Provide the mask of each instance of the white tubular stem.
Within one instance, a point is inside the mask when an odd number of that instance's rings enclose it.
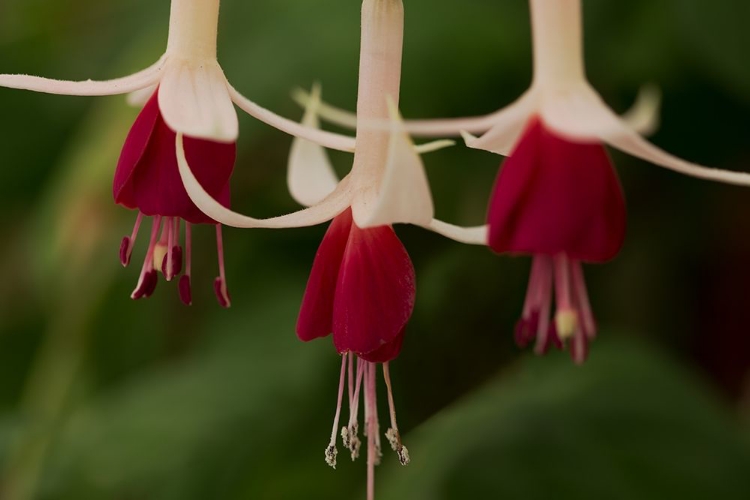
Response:
[[[403,38],[403,6],[401,0],[364,0],[362,7],[362,22],[357,115],[358,119],[364,121],[381,119],[385,120],[389,119],[388,96],[398,107]]]
[[[530,0],[533,40],[534,68],[534,80],[540,84],[561,86],[582,81],[585,77],[583,58],[583,50],[582,13],[581,0]]]
[[[220,0],[172,0],[171,5],[169,34],[167,52],[176,56],[191,60],[202,59],[216,60],[217,33]]]

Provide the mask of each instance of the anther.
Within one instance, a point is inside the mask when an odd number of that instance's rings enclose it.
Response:
[[[326,463],[330,466],[335,469],[337,463],[336,458],[338,451],[335,446],[331,445],[326,448],[325,453],[325,457]]]
[[[214,288],[215,294],[220,305],[225,308],[229,308],[231,305],[231,298],[228,291],[225,280],[220,277],[217,277],[214,282]]]
[[[173,246],[169,252],[162,258],[161,266],[161,270],[167,281],[170,281],[182,271],[182,248],[179,246]]]
[[[120,248],[120,259],[121,263],[125,268],[129,265],[133,248],[138,234],[143,217],[143,214],[139,212],[131,234],[129,237],[125,236],[122,240]]]
[[[131,298],[135,300],[142,298],[147,298],[151,296],[155,290],[158,282],[158,277],[156,271],[152,269],[143,274],[136,288],[131,294]]]
[[[119,252],[119,256],[121,264],[125,267],[129,265],[132,253],[133,243],[130,237],[124,236],[122,240]]]
[[[192,304],[191,283],[191,279],[189,275],[182,275],[179,281],[178,287],[180,299],[184,304],[188,306]]]

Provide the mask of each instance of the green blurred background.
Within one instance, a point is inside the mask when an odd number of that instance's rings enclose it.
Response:
[[[174,284],[160,283],[153,299],[130,301],[140,265],[123,270],[116,257],[121,237],[130,231],[135,215],[111,202],[111,180],[122,142],[137,112],[120,97],[78,98],[0,89],[0,499],[363,499],[365,462],[350,463],[341,449],[338,471],[326,467],[323,457],[334,409],[339,362],[329,339],[302,345],[294,335],[294,323],[312,259],[325,229],[224,231],[233,308],[225,312],[216,304],[210,284],[217,270],[211,229],[195,230],[193,307],[182,307]],[[589,290],[601,330],[586,366],[574,367],[564,352],[538,358],[515,347],[511,333],[522,306],[530,260],[494,256],[487,249],[462,246],[414,227],[397,228],[416,265],[419,295],[402,354],[392,365],[396,403],[413,464],[403,469],[389,452],[376,477],[380,499],[519,498],[750,498],[750,331],[750,198],[748,190],[686,178],[614,152],[629,204],[628,239],[618,259],[586,269]],[[655,82],[664,92],[662,127],[653,139],[659,146],[698,162],[727,169],[750,170],[750,4],[745,0],[585,0],[587,69],[592,83],[616,110],[626,110],[642,83]],[[525,0],[404,0],[407,16],[401,108],[406,118],[485,114],[506,104],[528,87],[531,66],[528,9]],[[233,85],[258,102],[296,120],[302,114],[289,97],[291,89],[321,80],[326,100],[352,109],[356,99],[359,17],[358,0],[223,0],[218,57]],[[0,7],[0,71],[73,79],[105,79],[130,73],[157,60],[166,44],[168,0],[2,0]],[[260,217],[297,209],[285,190],[285,164],[291,138],[243,115],[233,189],[236,210]],[[460,146],[425,157],[439,217],[456,223],[479,224],[500,158]],[[348,155],[331,154],[342,173],[350,166]],[[141,240],[132,259],[139,265],[145,250]]]

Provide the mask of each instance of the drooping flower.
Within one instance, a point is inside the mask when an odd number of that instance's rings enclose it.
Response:
[[[344,443],[356,459],[359,451],[358,425],[357,420],[360,392],[364,394],[367,438],[368,499],[374,496],[374,468],[380,456],[380,440],[376,401],[376,364],[382,364],[389,395],[391,426],[386,436],[403,464],[409,463],[408,452],[401,442],[396,423],[388,365],[400,352],[406,325],[414,307],[415,279],[411,260],[392,227],[396,223],[416,224],[467,243],[483,244],[486,240],[486,227],[462,228],[435,220],[432,199],[419,152],[432,150],[440,144],[416,148],[404,129],[397,107],[399,95],[403,33],[403,6],[401,0],[364,0],[362,6],[362,35],[357,108],[361,121],[356,132],[353,166],[349,174],[339,182],[320,143],[296,139],[290,154],[288,181],[292,196],[307,208],[284,216],[260,220],[234,213],[209,195],[197,180],[178,136],[178,164],[187,192],[198,207],[211,218],[229,226],[275,228],[307,226],[333,220],[318,250],[306,289],[297,326],[298,337],[306,341],[332,334],[334,345],[342,358],[342,363],[338,402],[331,440],[325,452],[326,462],[335,467],[337,432],[343,396],[347,379],[351,418],[342,431]],[[303,121],[304,126],[316,126],[319,89],[314,91]],[[388,122],[386,129],[367,126],[378,121]]]
[[[581,0],[530,0],[533,38],[534,74],[531,88],[508,107],[484,116],[438,120],[407,121],[406,128],[411,134],[438,137],[462,134],[468,146],[509,156],[498,176],[488,210],[489,244],[494,251],[533,255],[533,264],[522,317],[516,327],[516,340],[521,347],[536,338],[535,352],[544,354],[551,344],[560,348],[568,338],[573,359],[580,363],[586,359],[588,341],[596,335],[596,327],[582,272],[581,262],[601,263],[617,256],[624,239],[626,214],[621,186],[603,144],[678,172],[705,179],[741,185],[750,185],[750,174],[707,168],[676,158],[643,139],[638,132],[647,133],[656,128],[658,97],[652,90],[645,91],[632,111],[622,119],[608,108],[586,79],[583,60]],[[356,116],[322,103],[319,109],[321,118],[350,127]],[[554,294],[556,311],[553,320],[550,316]],[[308,101],[309,96],[298,93],[297,100]]]
[[[231,304],[225,277],[221,226],[198,210],[186,193],[179,175],[175,150],[177,136],[184,137],[184,148],[197,179],[210,194],[227,207],[230,201],[229,181],[234,165],[238,123],[233,103],[254,117],[290,134],[308,137],[332,148],[353,151],[354,139],[308,128],[276,115],[243,97],[228,83],[216,58],[219,0],[172,0],[167,51],[153,66],[129,76],[109,81],[60,81],[25,75],[0,75],[0,86],[56,94],[99,96],[131,93],[130,102],[145,105],[128,134],[115,173],[113,191],[115,202],[128,208],[139,210],[131,236],[124,237],[120,249],[120,260],[124,266],[129,264],[133,247],[144,217],[153,217],[148,247],[137,286],[130,297],[135,299],[151,296],[157,284],[157,271],[161,271],[168,281],[185,269],[179,283],[180,298],[187,304],[191,304],[191,224],[215,224],[219,259],[219,275],[213,284],[219,303],[226,308]],[[185,222],[185,248],[180,245],[181,223]]]

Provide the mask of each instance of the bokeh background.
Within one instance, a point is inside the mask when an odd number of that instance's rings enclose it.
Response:
[[[118,263],[119,239],[130,231],[135,215],[111,202],[111,180],[122,142],[137,112],[120,97],[77,98],[0,90],[0,499],[53,499],[180,500],[203,499],[364,498],[365,462],[350,463],[341,449],[338,471],[326,467],[323,457],[334,409],[339,362],[329,339],[304,344],[295,339],[294,324],[312,259],[326,227],[291,230],[225,230],[231,310],[221,310],[212,294],[217,258],[210,227],[195,230],[193,307],[182,307],[174,284],[160,283],[151,300],[130,301],[146,242],[140,241],[128,270]],[[413,461],[406,469],[388,452],[376,476],[380,499],[519,498],[750,498],[750,331],[750,190],[686,178],[614,152],[613,156],[626,191],[630,215],[626,246],[614,262],[585,269],[601,333],[585,366],[574,367],[564,352],[537,358],[513,345],[512,330],[524,297],[530,259],[495,256],[485,249],[462,246],[414,227],[397,228],[415,263],[418,279],[417,305],[400,358],[391,365],[400,424]],[[750,4],[744,0],[586,0],[586,53],[590,80],[616,110],[626,110],[642,84],[652,81],[664,90],[662,125],[653,142],[679,155],[712,166],[750,172]],[[530,84],[529,10],[524,0],[407,0],[402,110],[406,117],[458,116],[490,112],[510,102]],[[259,103],[296,120],[302,113],[289,96],[293,88],[321,81],[326,100],[353,109],[356,99],[359,16],[358,0],[223,0],[218,55],[232,84]],[[168,0],[2,0],[0,7],[0,71],[73,79],[105,79],[130,73],[158,59],[166,43]],[[291,139],[243,115],[233,193],[236,210],[265,217],[297,209],[285,189],[285,165]],[[456,223],[480,224],[500,157],[459,146],[425,157],[439,217]],[[331,154],[342,173],[349,167],[350,156]]]

